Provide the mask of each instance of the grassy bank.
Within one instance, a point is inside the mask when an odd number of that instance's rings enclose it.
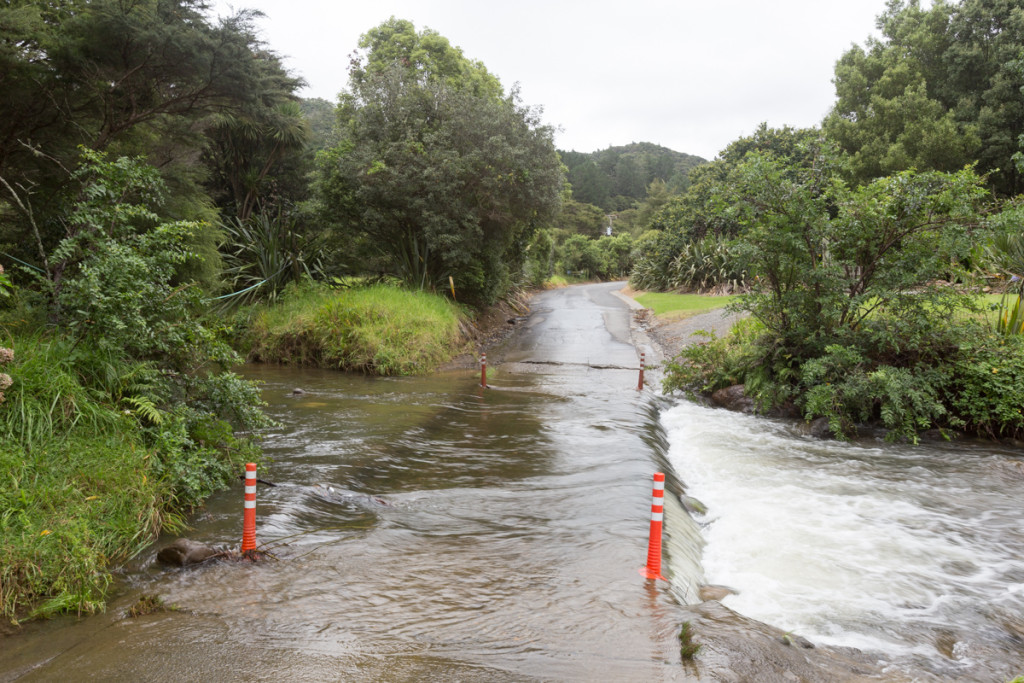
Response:
[[[184,513],[241,471],[241,463],[257,455],[253,444],[235,438],[228,423],[194,406],[170,408],[174,398],[156,383],[154,371],[149,363],[127,360],[63,338],[38,334],[8,337],[1,345],[14,351],[0,369],[6,379],[0,410],[0,611],[7,620],[62,612],[92,612],[103,607],[111,567],[131,557],[151,543],[161,528],[182,529]],[[230,382],[218,385],[231,390]]]
[[[243,344],[249,360],[276,363],[289,363],[386,375],[399,375],[429,372],[467,348],[462,331],[466,315],[460,307],[441,296],[382,285],[348,289],[335,289],[308,283],[287,291],[280,304],[250,312],[251,320],[243,337]]]
[[[673,319],[681,318],[715,309],[722,308],[738,297],[734,296],[713,296],[694,294],[687,294],[648,292],[636,295],[635,300],[658,316]]]

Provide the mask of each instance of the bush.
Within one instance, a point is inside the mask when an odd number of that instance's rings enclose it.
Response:
[[[188,246],[196,223],[162,223],[149,204],[157,202],[164,188],[155,170],[134,159],[107,160],[101,153],[83,152],[84,162],[73,177],[82,183],[79,198],[66,212],[66,235],[49,258],[52,268],[40,285],[49,306],[49,325],[44,332],[21,332],[12,339],[13,359],[4,352],[0,416],[0,480],[14,485],[1,508],[0,600],[5,616],[42,599],[39,615],[66,609],[89,611],[101,606],[109,563],[127,559],[150,541],[164,524],[180,527],[183,513],[232,479],[243,461],[259,455],[252,436],[237,436],[236,430],[254,431],[268,425],[256,385],[225,370],[241,360],[224,340],[224,329],[203,318],[203,298],[194,282],[180,282],[182,265],[194,258]]]
[[[977,332],[966,336],[953,363],[953,374],[950,384],[952,409],[971,431],[990,436],[1024,436],[1024,337],[1017,335],[984,334]]]

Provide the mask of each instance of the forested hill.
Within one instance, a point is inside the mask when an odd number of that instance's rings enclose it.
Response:
[[[654,179],[662,179],[674,192],[683,189],[686,184],[686,175],[690,169],[706,162],[704,158],[679,152],[648,142],[639,142],[589,153],[570,151],[560,151],[561,159],[568,169],[568,178],[573,190],[573,197],[576,201],[596,205],[608,211],[623,210],[646,196],[648,186]]]

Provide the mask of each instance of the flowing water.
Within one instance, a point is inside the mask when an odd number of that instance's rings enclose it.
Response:
[[[490,372],[486,391],[476,371],[457,371],[426,378],[368,378],[324,371],[252,366],[246,374],[263,382],[269,413],[281,424],[265,437],[266,466],[259,476],[278,485],[258,489],[257,537],[277,558],[255,564],[213,563],[181,571],[154,562],[165,537],[121,573],[118,592],[105,615],[32,624],[21,634],[0,640],[0,681],[102,680],[631,681],[689,680],[699,672],[681,663],[677,635],[704,581],[736,588],[724,603],[741,613],[824,643],[864,648],[902,680],[1008,680],[1024,639],[1024,547],[1021,458],[997,449],[818,442],[802,438],[782,423],[679,404],[637,390],[637,351],[630,341],[628,309],[604,285],[546,294]],[[241,536],[241,484],[212,498],[195,519],[191,539],[236,549]],[[643,580],[653,471],[667,472],[665,583]],[[134,618],[124,614],[141,594],[155,594],[180,609]],[[676,496],[684,487],[709,507],[696,521],[683,511]],[[721,680],[742,680],[723,668]]]
[[[524,341],[506,364],[490,369],[486,391],[474,370],[421,378],[368,378],[327,371],[252,366],[246,374],[262,381],[270,415],[282,424],[265,438],[266,470],[259,475],[278,486],[260,487],[257,499],[257,541],[268,545],[278,559],[255,564],[219,563],[187,570],[166,569],[152,561],[164,538],[124,573],[124,593],[105,614],[74,624],[35,625],[22,636],[4,640],[0,668],[8,680],[78,679],[82,672],[103,680],[482,680],[684,680],[679,652],[680,605],[664,584],[646,583],[639,571],[646,559],[652,478],[660,447],[655,400],[637,390],[637,353],[628,340],[628,319],[622,303],[601,290],[577,296],[555,317],[538,306]],[[217,545],[237,543],[241,534],[241,486],[212,498],[196,520],[192,539]],[[143,593],[157,595],[182,610],[124,620],[124,608]]]
[[[669,458],[692,494],[708,508],[701,518],[706,542],[702,559],[708,581],[738,590],[722,602],[747,616],[791,630],[820,644],[848,646],[875,653],[891,674],[933,675],[942,680],[1007,681],[1024,672],[1024,460],[1020,451],[969,443],[946,443],[909,446],[866,440],[851,444],[803,438],[791,423],[761,419],[684,403],[667,410],[662,418],[671,444]]]

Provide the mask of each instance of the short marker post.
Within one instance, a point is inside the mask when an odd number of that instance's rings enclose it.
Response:
[[[664,491],[665,474],[659,472],[653,475],[653,490],[649,542],[647,563],[646,567],[640,569],[640,573],[650,580],[660,579],[666,580],[661,574],[661,561]]]
[[[255,506],[257,481],[256,476],[257,464],[247,462],[245,476],[244,502],[243,521],[243,537],[241,550],[243,554],[256,549],[255,530]]]
[[[645,358],[645,352],[641,352],[639,374],[639,378],[638,382],[637,391],[642,391],[644,386],[644,380]]]
[[[486,353],[483,353],[481,357],[481,386],[485,388],[487,387],[486,366],[487,366],[486,359]]]

